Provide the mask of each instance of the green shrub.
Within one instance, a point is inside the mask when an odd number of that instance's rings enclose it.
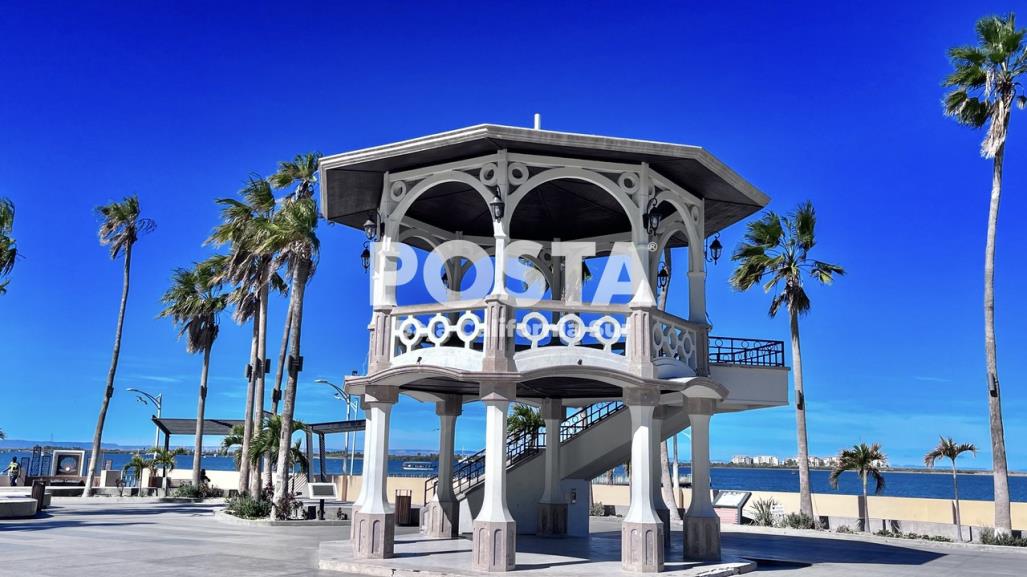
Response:
[[[818,527],[814,519],[809,516],[802,513],[789,513],[782,518],[779,524],[779,527],[797,529],[817,529]]]
[[[247,494],[244,494],[227,499],[225,512],[235,516],[248,519],[268,518],[272,508],[271,501],[264,499],[256,499]]]
[[[223,497],[223,490],[207,486],[196,487],[190,483],[186,483],[174,489],[173,494],[174,497],[184,498],[201,499],[219,497]]]
[[[754,525],[761,526],[774,526],[774,516],[773,512],[774,508],[778,506],[778,502],[773,498],[765,498],[754,501],[751,507],[750,511]]]
[[[605,516],[605,508],[602,502],[595,502],[590,505],[589,516]]]
[[[1027,547],[1027,539],[1019,538],[1009,534],[996,534],[994,530],[990,528],[985,528],[981,530],[980,537],[981,543],[991,545],[995,545],[1021,547]]]
[[[918,534],[913,532],[903,533],[900,531],[881,530],[874,533],[876,536],[908,539],[921,540],[925,540],[937,542],[952,542],[951,538],[940,536],[934,536],[926,534]]]
[[[846,525],[842,525],[838,527],[837,527],[835,531],[836,533],[845,534],[852,534],[853,530]]]

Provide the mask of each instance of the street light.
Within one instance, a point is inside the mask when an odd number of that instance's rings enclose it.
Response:
[[[314,383],[327,385],[336,391],[335,398],[345,401],[346,407],[346,421],[350,420],[351,407],[355,416],[357,409],[354,398],[341,387],[323,378],[314,379]],[[346,431],[344,439],[344,473],[348,476],[352,476],[354,461],[354,451],[351,450],[351,431]],[[356,374],[355,370],[352,374]]]
[[[162,393],[154,396],[144,391],[134,388],[127,388],[126,391],[136,393],[136,397],[137,401],[145,405],[149,405],[152,403],[156,409],[156,418],[161,419],[162,403]],[[160,428],[155,426],[155,438],[153,446],[155,450],[159,445]],[[153,455],[156,456],[156,451]]]

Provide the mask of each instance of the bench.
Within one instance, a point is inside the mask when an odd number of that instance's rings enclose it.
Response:
[[[4,496],[0,498],[0,519],[13,518],[21,518],[32,517],[36,515],[38,504],[36,500],[31,498],[13,497]]]

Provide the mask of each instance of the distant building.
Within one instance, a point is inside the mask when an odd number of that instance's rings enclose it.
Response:
[[[779,459],[774,456],[761,455],[763,456],[757,456],[752,458],[754,464],[758,465],[773,466],[779,466]]]
[[[753,458],[749,456],[743,455],[737,455],[731,458],[731,463],[737,465],[753,465]]]

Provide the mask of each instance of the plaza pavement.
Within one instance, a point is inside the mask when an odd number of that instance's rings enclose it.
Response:
[[[348,527],[246,527],[222,523],[212,518],[216,505],[157,503],[63,503],[56,499],[53,507],[36,519],[0,521],[0,577],[141,575],[148,577],[320,576],[341,577],[341,573],[317,570],[317,550],[319,542],[338,540],[348,535]],[[1027,551],[983,551],[978,549],[916,542],[867,541],[829,534],[762,530],[753,528],[727,527],[723,536],[725,553],[759,559],[759,571],[807,577],[852,575],[923,576],[953,575],[966,576],[1021,576],[1027,563]],[[620,523],[614,519],[592,519],[592,531],[602,540],[615,545]],[[400,533],[416,532],[416,528],[397,528]]]

